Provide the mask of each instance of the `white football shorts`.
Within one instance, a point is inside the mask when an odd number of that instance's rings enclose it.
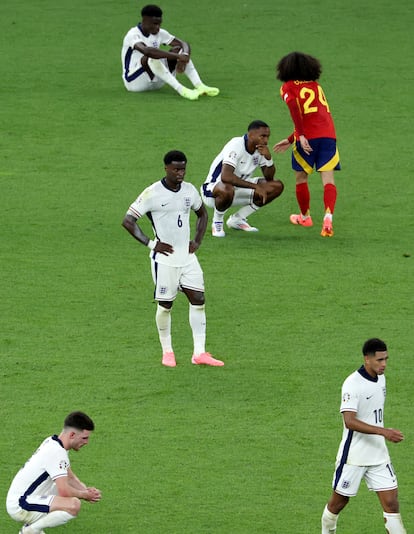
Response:
[[[156,301],[172,301],[176,298],[178,291],[183,288],[195,291],[204,292],[204,281],[203,272],[199,263],[196,254],[191,254],[192,262],[182,267],[176,267],[167,265],[151,260],[151,270],[155,286],[154,297]]]
[[[234,195],[232,203],[232,206],[245,206],[249,205],[253,202],[254,190],[250,188],[246,188],[234,187]],[[204,186],[201,187],[201,195],[204,202],[207,207],[214,208],[215,206],[215,200],[213,194],[214,188],[218,182],[216,181],[208,184],[205,188],[205,193],[204,190]],[[247,182],[256,183],[262,178],[258,177],[250,178],[244,180]]]
[[[335,492],[346,497],[356,496],[362,479],[364,479],[369,490],[377,492],[396,489],[398,486],[397,478],[391,462],[388,462],[380,465],[370,466],[357,466],[345,464],[339,472],[338,469],[340,465],[338,462],[333,479],[333,488]]]

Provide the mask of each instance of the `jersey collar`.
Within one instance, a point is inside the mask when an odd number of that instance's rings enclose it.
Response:
[[[167,190],[172,192],[175,193],[179,192],[181,188],[181,184],[179,184],[179,188],[177,190],[171,189],[167,184],[166,179],[165,177],[161,179],[161,182],[162,184]]]
[[[150,34],[145,32],[142,27],[142,25],[140,22],[137,26],[138,28],[145,37],[149,37]]]
[[[57,441],[62,447],[63,449],[64,447],[64,446],[62,442],[57,435],[53,435],[52,438],[52,440]]]
[[[370,375],[366,370],[364,366],[361,366],[358,370],[358,371],[362,377],[372,382],[378,382],[378,376],[375,377],[375,378]]]

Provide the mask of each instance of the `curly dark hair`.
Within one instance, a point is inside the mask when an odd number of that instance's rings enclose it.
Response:
[[[290,53],[282,58],[278,63],[276,67],[277,73],[277,78],[283,82],[294,80],[307,81],[314,81],[318,80],[322,72],[322,67],[320,61],[316,58],[310,55],[300,52],[295,51]]]

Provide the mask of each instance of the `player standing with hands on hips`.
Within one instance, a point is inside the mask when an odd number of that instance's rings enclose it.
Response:
[[[187,159],[183,152],[174,150],[164,155],[165,177],[146,188],[130,206],[122,224],[135,239],[150,249],[152,273],[155,286],[155,298],[157,302],[156,323],[163,354],[161,363],[168,367],[176,367],[176,362],[171,337],[171,309],[179,289],[185,294],[189,302],[189,320],[193,336],[194,348],[191,362],[197,365],[224,366],[223,362],[214,358],[205,351],[206,325],[204,286],[203,273],[195,253],[199,247],[205,234],[208,218],[207,211],[203,204],[199,193],[193,185],[184,181],[186,171]],[[146,236],[136,222],[146,213],[152,224],[155,236],[154,241]],[[197,216],[195,238],[190,241],[190,214],[192,209]]]
[[[323,90],[317,81],[322,73],[322,68],[319,60],[309,55],[299,52],[292,52],[280,60],[277,66],[277,78],[284,82],[280,90],[280,95],[288,106],[294,125],[294,133],[274,145],[273,149],[276,153],[286,151],[293,143],[292,166],[296,176],[296,197],[301,213],[291,215],[290,220],[293,224],[308,227],[314,226],[310,213],[310,194],[308,184],[308,178],[315,168],[320,173],[323,185],[323,197],[325,209],[321,237],[333,237],[333,230],[332,219],[336,203],[337,191],[334,179],[334,171],[340,170],[339,154],[337,149],[335,128],[328,103]]]
[[[12,518],[25,523],[19,534],[44,534],[43,528],[49,528],[62,525],[73,519],[78,515],[81,505],[81,499],[94,503],[101,499],[101,492],[93,487],[88,487],[78,479],[71,469],[68,453],[69,449],[77,451],[82,447],[88,444],[90,434],[94,429],[94,423],[85,413],[77,411],[71,413],[65,418],[63,428],[60,434],[47,437],[36,451],[15,476],[8,492],[6,504],[8,513]]]
[[[361,481],[363,477],[369,489],[376,492],[382,506],[386,532],[390,534],[406,534],[399,511],[397,478],[393,469],[386,443],[386,440],[396,443],[403,441],[403,434],[398,430],[391,428],[384,428],[384,407],[386,392],[386,383],[384,374],[388,360],[387,345],[377,337],[365,341],[362,349],[364,364],[344,381],[342,388],[342,400],[340,410],[342,414],[344,426],[342,439],[337,454],[332,495],[323,512],[322,519],[322,534],[335,534],[336,530],[338,515],[347,504],[350,498],[357,494]]]

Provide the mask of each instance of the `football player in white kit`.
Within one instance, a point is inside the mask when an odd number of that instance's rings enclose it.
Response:
[[[101,500],[101,492],[93,487],[88,487],[78,479],[71,469],[68,453],[69,449],[77,451],[88,443],[90,434],[94,429],[94,422],[84,412],[72,412],[65,419],[63,429],[59,435],[54,435],[46,438],[36,451],[15,476],[9,489],[6,504],[7,510],[10,516],[17,521],[25,523],[19,534],[44,534],[43,528],[49,528],[62,525],[73,519],[78,515],[81,505],[80,498],[93,503]]]
[[[187,42],[180,39],[161,28],[162,18],[162,9],[155,5],[147,5],[141,11],[142,21],[136,26],[130,29],[124,38],[121,55],[124,85],[128,91],[137,92],[156,90],[160,88],[166,83],[179,93],[183,97],[190,100],[197,100],[201,95],[214,96],[219,95],[219,89],[215,87],[209,87],[203,83],[190,57],[191,53],[190,46]],[[193,85],[193,89],[185,88],[176,78],[176,73],[184,73]],[[170,46],[169,50],[161,49],[160,46]]]
[[[384,428],[384,406],[386,394],[386,383],[384,374],[388,359],[387,345],[377,337],[366,341],[363,346],[364,364],[344,381],[342,388],[342,400],[340,410],[343,417],[343,434],[336,460],[336,467],[333,479],[333,493],[323,512],[322,519],[322,534],[335,534],[338,515],[347,504],[350,498],[357,494],[362,479],[364,479],[369,489],[376,492],[382,507],[386,531],[390,534],[406,534],[399,511],[397,478],[392,465],[385,440],[397,443],[404,439],[401,431],[391,428]]]
[[[225,237],[224,224],[224,217],[227,210],[233,206],[242,206],[239,210],[228,218],[227,223],[228,227],[249,232],[257,232],[258,229],[250,225],[247,221],[248,216],[255,212],[261,207],[277,198],[283,191],[284,186],[282,182],[274,179],[275,171],[275,166],[268,148],[268,142],[270,134],[270,128],[264,121],[256,120],[249,124],[247,133],[240,137],[232,138],[215,158],[210,167],[208,175],[204,183],[201,187],[201,192],[204,203],[209,207],[214,209],[212,225],[212,236],[217,237]],[[257,168],[261,169],[263,177],[252,177]]]
[[[191,184],[184,181],[187,159],[184,153],[175,150],[167,153],[164,157],[164,162],[166,174],[164,178],[146,188],[130,206],[125,216],[122,224],[135,239],[150,249],[152,274],[155,286],[155,298],[157,302],[156,323],[162,350],[162,364],[168,367],[176,367],[176,362],[171,337],[171,308],[179,290],[185,294],[189,302],[189,320],[192,331],[194,346],[191,363],[198,365],[223,366],[223,362],[214,358],[205,350],[206,332],[206,323],[203,273],[195,253],[199,247],[205,234],[208,218],[207,211],[196,188]],[[156,237],[151,239],[145,235],[136,221],[146,214],[150,220]],[[191,241],[190,234],[190,214],[192,210],[197,216],[195,236]]]

